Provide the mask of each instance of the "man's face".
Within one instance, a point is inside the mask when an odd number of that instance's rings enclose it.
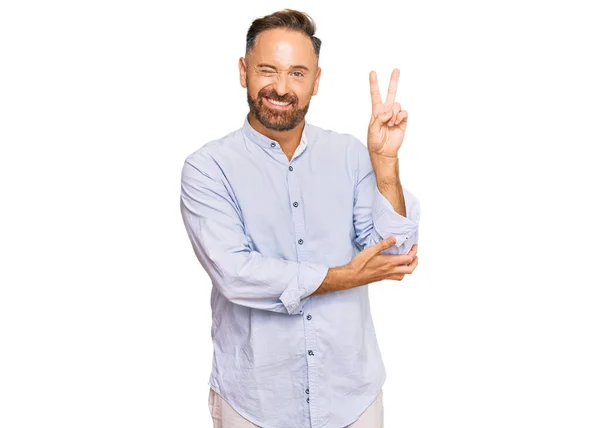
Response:
[[[251,114],[255,116],[260,123],[268,129],[276,131],[285,131],[293,129],[302,122],[308,110],[311,97],[317,93],[321,70],[318,66],[318,61],[310,38],[303,33],[278,28],[265,31],[259,34],[255,42],[254,50],[245,58],[240,58],[239,64],[240,72],[240,82],[247,90],[247,98]]]

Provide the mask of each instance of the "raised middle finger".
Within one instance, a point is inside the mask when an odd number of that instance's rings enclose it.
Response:
[[[400,71],[399,69],[395,68],[392,72],[389,85],[388,87],[388,91],[386,99],[385,104],[391,104],[395,102],[395,98],[397,90]]]

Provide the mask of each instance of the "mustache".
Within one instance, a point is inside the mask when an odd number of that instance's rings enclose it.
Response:
[[[296,103],[297,99],[297,97],[293,96],[285,96],[281,97],[275,92],[266,92],[260,91],[259,94],[258,94],[262,101],[263,96],[264,97],[271,99],[275,101],[282,102]]]

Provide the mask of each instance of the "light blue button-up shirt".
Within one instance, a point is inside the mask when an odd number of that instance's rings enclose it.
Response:
[[[419,202],[403,185],[407,217],[397,214],[388,200],[379,192],[367,147],[355,137],[323,129],[305,122],[301,142],[290,162],[278,143],[252,128],[247,117],[241,128],[219,139],[208,142],[185,159],[182,172],[181,209],[184,224],[196,255],[211,280],[212,336],[214,348],[212,370],[208,384],[245,418],[264,428],[341,428],[353,423],[378,395],[386,376],[372,321],[367,285],[329,293],[311,296],[323,281],[329,268],[347,264],[361,250],[393,234],[397,243],[383,254],[406,254],[418,240]]]

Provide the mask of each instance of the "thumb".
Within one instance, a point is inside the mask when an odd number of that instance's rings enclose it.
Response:
[[[396,243],[396,241],[395,237],[391,236],[384,239],[378,243],[376,244],[376,248],[377,252],[379,252],[391,247]]]
[[[380,252],[392,246],[396,243],[396,239],[392,236],[390,236],[380,241],[373,245],[364,248],[361,254],[363,254],[369,259],[376,256]]]

